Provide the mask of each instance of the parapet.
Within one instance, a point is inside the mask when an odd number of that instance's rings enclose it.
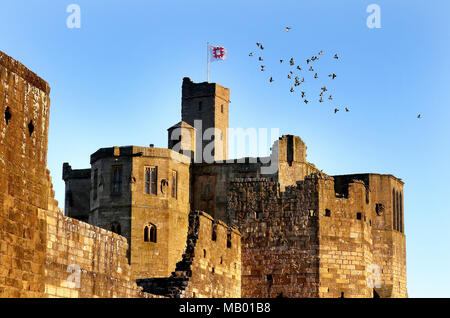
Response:
[[[188,99],[202,97],[214,96],[218,96],[224,99],[229,103],[230,90],[220,85],[215,83],[204,82],[198,83],[194,83],[189,77],[184,77],[182,87],[182,99]]]
[[[50,95],[50,87],[48,83],[26,67],[22,64],[11,57],[0,51],[0,65],[4,67],[11,72],[15,73],[22,78],[27,82],[39,89],[42,90],[45,94]]]

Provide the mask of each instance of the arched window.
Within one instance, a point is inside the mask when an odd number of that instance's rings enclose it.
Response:
[[[111,231],[119,235],[121,235],[121,226],[119,222],[115,221],[110,224],[110,231]]]
[[[150,223],[144,227],[144,241],[147,242],[151,242],[156,243],[157,241],[157,229],[155,225]]]

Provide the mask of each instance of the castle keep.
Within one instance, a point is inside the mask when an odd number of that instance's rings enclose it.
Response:
[[[63,177],[66,186],[64,214],[57,208],[46,163],[50,90],[48,84],[19,63],[2,53],[0,57],[0,103],[5,115],[0,127],[0,297],[346,297],[406,297],[406,253],[404,229],[403,182],[392,175],[368,174],[329,176],[307,161],[305,143],[297,136],[283,135],[272,145],[270,157],[228,159],[228,127],[230,90],[214,83],[194,83],[188,78],[183,78],[180,122],[168,128],[168,148],[131,146],[103,148],[92,154],[88,169],[73,169],[68,162],[63,164]],[[78,273],[80,280],[71,280],[70,275]]]

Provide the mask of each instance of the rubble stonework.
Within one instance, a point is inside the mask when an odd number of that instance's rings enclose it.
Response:
[[[286,187],[284,192],[280,191],[279,183],[257,178],[237,179],[229,184],[228,211],[242,233],[242,297],[249,297],[391,297],[407,297],[405,240],[403,232],[391,230],[393,215],[386,208],[383,214],[377,213],[376,207],[381,204],[390,207],[391,197],[387,195],[393,187],[402,188],[402,182],[391,175],[354,175],[349,178],[344,193],[335,193],[335,178],[322,173],[314,173],[297,182],[297,187]]]

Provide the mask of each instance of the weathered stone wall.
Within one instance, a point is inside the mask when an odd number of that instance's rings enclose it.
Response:
[[[237,298],[241,296],[241,236],[237,230],[228,226],[222,222],[213,220],[208,214],[200,211],[192,211],[189,215],[189,225],[185,250],[180,261],[176,264],[175,271],[167,278],[157,278],[137,279],[138,285],[142,287],[145,292],[172,298],[184,297],[189,298]]]
[[[316,185],[309,183],[301,183],[298,189],[288,187],[285,192],[280,192],[278,183],[270,182],[265,179],[236,179],[230,186],[228,210],[239,226],[242,236],[242,297],[319,297],[319,261],[318,218],[310,211],[316,211],[318,207]]]
[[[44,276],[46,227],[38,220],[38,210],[47,208],[47,195],[48,189],[46,164],[48,125],[50,100],[49,96],[50,88],[46,82],[27,69],[22,65],[0,51],[0,108],[1,112],[0,129],[0,297],[41,297],[44,292]]]
[[[46,168],[49,109],[49,85],[15,60],[0,52],[0,105],[3,117],[0,123],[0,297],[138,297],[145,296],[130,278],[130,270],[125,255],[127,248],[126,240],[122,237],[67,217],[63,216],[55,201],[49,172]],[[67,271],[70,264],[80,266],[81,273],[80,286],[74,288],[66,281],[72,273]]]
[[[116,234],[68,217],[57,211],[39,210],[39,219],[46,225],[47,233],[46,241],[47,243],[45,263],[45,297],[52,297],[83,298],[100,297],[104,298],[119,297],[147,297],[152,296],[141,292],[141,290],[131,278],[131,270],[126,257],[128,246],[126,239]]]
[[[242,296],[247,297],[272,297],[276,296],[295,297],[371,297],[375,295],[382,297],[407,297],[406,284],[406,267],[405,238],[403,233],[392,229],[392,203],[391,188],[401,190],[402,182],[393,176],[372,174],[344,176],[333,178],[321,173],[313,173],[297,183],[297,187],[287,187],[283,193],[278,183],[262,179],[237,179],[230,184],[228,203],[228,215],[239,227],[242,234]]]
[[[191,267],[192,275],[189,280],[189,283],[184,293],[184,297],[193,298],[201,298],[205,297],[212,298],[241,298],[241,236],[238,230],[230,227],[220,221],[215,221],[212,217],[205,213],[200,213],[199,223],[198,238],[195,248],[193,262]],[[215,233],[213,238],[213,231]]]

